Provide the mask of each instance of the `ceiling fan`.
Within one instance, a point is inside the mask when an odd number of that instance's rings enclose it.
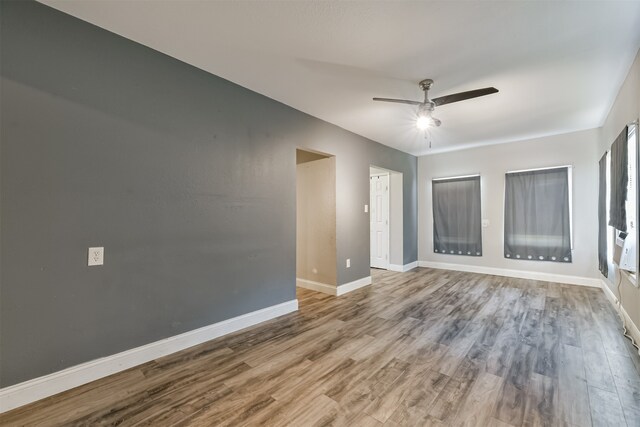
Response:
[[[428,94],[429,89],[433,86],[433,79],[426,79],[419,82],[419,86],[424,92],[424,101],[422,102],[409,100],[373,97],[373,101],[379,101],[417,105],[418,107],[416,124],[419,129],[424,130],[432,126],[437,127],[441,125],[441,121],[433,116],[432,114],[436,107],[442,105],[487,95],[498,92],[498,88],[490,87],[463,92],[448,95],[432,99],[429,99]]]

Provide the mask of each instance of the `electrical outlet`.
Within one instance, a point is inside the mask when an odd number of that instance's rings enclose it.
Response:
[[[351,264],[350,259],[346,259],[346,268],[350,268]]]
[[[88,266],[96,266],[104,264],[104,247],[90,247],[88,250]]]
[[[368,205],[366,203],[364,206],[364,212],[367,213],[368,213],[369,209]]]

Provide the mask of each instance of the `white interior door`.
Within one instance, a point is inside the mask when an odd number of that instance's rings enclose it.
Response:
[[[371,259],[370,263],[371,267],[385,269],[389,269],[389,174],[385,175],[370,176],[370,227],[371,233],[370,242],[371,246],[370,253]]]

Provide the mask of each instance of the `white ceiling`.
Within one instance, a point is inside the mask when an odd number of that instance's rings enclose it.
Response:
[[[640,46],[640,1],[493,1],[423,1],[419,2],[397,1],[230,1],[42,0],[46,4],[162,52],[361,135],[415,155],[551,135],[601,126]],[[500,93],[437,108],[435,115],[444,123],[431,134],[433,149],[415,127],[415,106],[372,102],[373,96],[421,100],[417,82],[427,77],[436,80],[431,97],[489,86],[498,88]]]

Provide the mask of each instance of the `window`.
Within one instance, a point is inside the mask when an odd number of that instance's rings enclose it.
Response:
[[[627,236],[624,241],[620,262],[620,268],[629,272],[634,278],[637,273],[637,264],[638,260],[637,255],[637,223],[638,219],[637,214],[637,138],[638,133],[637,125],[628,125],[627,144],[627,173],[628,179],[625,205],[626,215],[626,228]]]
[[[504,257],[511,259],[559,262],[572,262],[571,226],[571,207],[572,167],[560,167],[512,172],[506,173],[505,182]]]
[[[482,256],[481,215],[481,184],[479,175],[437,179],[432,180],[433,236],[434,253],[474,256]]]
[[[605,153],[600,159],[598,163],[598,236],[598,266],[599,270],[604,277],[608,277],[609,273],[608,270],[607,236],[608,210],[608,193],[607,189],[609,184],[608,175],[608,153]]]
[[[606,155],[607,155],[606,162],[606,180],[607,184],[606,199],[606,219],[608,224],[610,220],[609,214],[611,206],[611,190],[610,186],[611,180],[611,151],[609,150]],[[607,225],[607,259],[609,265],[613,264],[613,249],[614,233],[615,229]]]
[[[622,272],[630,278],[632,283],[637,286],[638,256],[637,247],[638,223],[638,123],[634,122],[625,127],[613,143],[607,157],[609,171],[607,179],[608,228],[607,254],[610,262],[617,265]]]

